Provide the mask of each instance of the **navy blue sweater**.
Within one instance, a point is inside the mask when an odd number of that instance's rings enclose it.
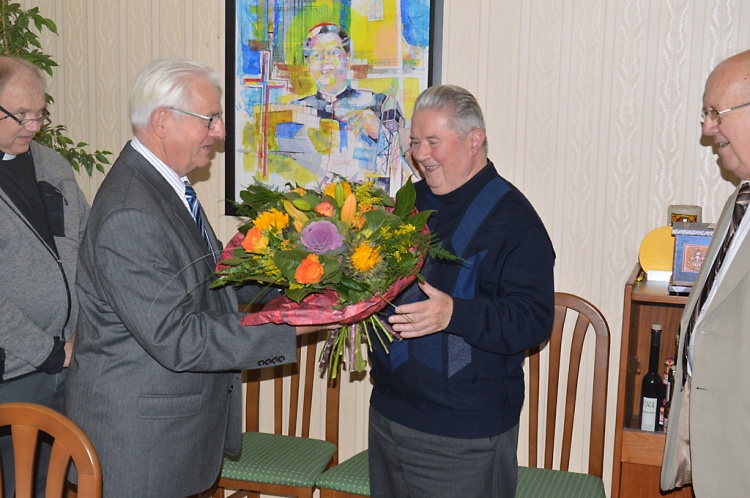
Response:
[[[453,297],[454,303],[451,321],[445,330],[428,336],[392,343],[389,355],[376,343],[371,359],[374,387],[371,399],[372,407],[389,420],[426,433],[457,438],[482,438],[500,434],[518,424],[524,397],[523,363],[526,350],[542,343],[550,334],[554,313],[553,269],[555,254],[544,225],[529,202],[518,189],[498,175],[492,163],[488,165],[461,187],[445,195],[433,195],[424,181],[416,182],[418,210],[435,209],[429,224],[445,247],[465,259],[465,264],[428,259],[422,272],[430,284]],[[396,299],[395,305],[424,300],[425,296],[415,284]]]

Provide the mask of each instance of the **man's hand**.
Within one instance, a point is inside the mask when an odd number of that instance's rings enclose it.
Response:
[[[418,287],[428,296],[428,300],[402,305],[396,309],[396,314],[389,317],[389,321],[394,331],[399,332],[403,338],[414,338],[427,335],[444,330],[450,322],[453,310],[453,300],[451,296],[439,290],[427,283],[420,282]]]
[[[74,340],[75,340],[75,334],[64,344],[65,358],[63,368],[67,368],[69,366],[72,356]]]

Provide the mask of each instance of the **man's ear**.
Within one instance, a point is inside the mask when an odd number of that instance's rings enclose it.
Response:
[[[484,131],[480,129],[473,129],[470,133],[470,146],[472,151],[475,152],[481,149],[481,148],[484,143],[486,136]]]
[[[156,135],[160,138],[164,138],[166,134],[169,121],[171,116],[168,110],[164,108],[159,108],[152,113],[150,119],[150,125]]]

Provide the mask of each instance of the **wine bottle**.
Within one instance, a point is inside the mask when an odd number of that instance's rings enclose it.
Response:
[[[659,408],[661,404],[663,386],[661,377],[659,373],[659,354],[662,325],[659,323],[653,323],[651,327],[651,340],[648,372],[643,377],[641,389],[641,406],[640,429],[647,431],[655,431],[658,425]]]
[[[663,375],[661,404],[659,413],[657,431],[661,431],[666,432],[667,430],[669,406],[671,399],[671,393],[670,376],[671,368],[674,363],[673,358],[669,357],[665,359],[665,367]]]

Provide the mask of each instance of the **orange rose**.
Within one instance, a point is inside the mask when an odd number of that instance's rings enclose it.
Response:
[[[324,217],[329,217],[334,215],[334,207],[330,202],[324,201],[318,204],[315,208],[315,211],[320,215]]]
[[[251,253],[261,253],[268,247],[269,241],[267,237],[263,234],[261,230],[256,227],[254,227],[248,231],[242,243],[242,246],[245,251]]]
[[[318,256],[315,254],[310,254],[305,258],[303,259],[295,272],[295,280],[300,284],[314,284],[319,282],[325,272],[324,267],[320,264]]]

